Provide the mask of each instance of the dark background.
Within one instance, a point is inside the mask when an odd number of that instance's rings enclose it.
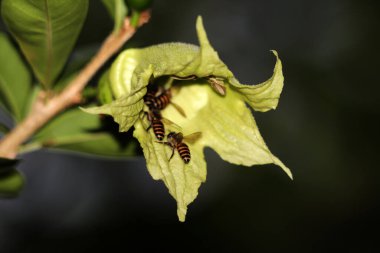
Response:
[[[223,161],[211,150],[206,150],[208,169],[207,182],[201,186],[198,198],[190,205],[186,223],[178,223],[175,203],[162,182],[153,181],[146,170],[144,158],[117,161],[44,151],[26,155],[20,168],[29,180],[19,199],[0,200],[0,252],[114,252],[121,246],[121,251],[180,252],[211,250],[231,252],[379,252],[379,192],[380,169],[377,163],[379,136],[379,52],[379,9],[376,1],[322,1],[280,0],[260,1],[236,0],[178,1],[155,1],[151,22],[139,31],[130,44],[136,46],[144,46],[162,42],[177,41],[196,43],[195,18],[201,13],[210,40],[222,59],[243,83],[258,83],[267,79],[272,73],[274,61],[269,49],[277,49],[284,65],[285,85],[278,109],[267,113],[255,113],[258,125],[270,149],[292,170],[295,179],[291,181],[277,166],[269,165],[248,168],[231,165]],[[113,27],[99,0],[91,2],[88,18],[78,42],[78,49],[98,45]]]

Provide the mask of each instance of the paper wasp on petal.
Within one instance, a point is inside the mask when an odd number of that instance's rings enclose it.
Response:
[[[161,87],[158,87],[158,88],[148,91],[146,95],[144,97],[144,102],[148,107],[151,110],[163,110],[169,104],[173,105],[173,106],[183,117],[187,117],[183,109],[178,105],[171,101],[172,96],[170,88],[169,89],[165,89]]]
[[[172,149],[172,153],[169,159],[169,161],[171,160],[174,154],[174,151],[177,150],[184,163],[187,164],[190,162],[191,156],[190,151],[188,146],[184,141],[192,143],[201,137],[201,132],[196,132],[189,135],[185,136],[180,132],[170,132],[167,136],[167,140],[166,142],[162,141],[156,141],[159,143],[167,145],[171,147]]]
[[[170,125],[174,125],[176,124],[168,119],[162,117],[160,111],[158,110],[151,110],[147,112],[144,112],[144,116],[146,116],[150,124],[146,129],[146,131],[149,131],[151,127],[152,128],[155,135],[158,140],[163,140],[163,139],[165,135],[165,126],[164,124]]]
[[[146,129],[147,131],[151,128],[152,128],[155,135],[158,140],[163,140],[163,139],[165,135],[165,129],[160,112],[156,110],[152,110],[150,111],[145,113],[150,124],[148,128]]]

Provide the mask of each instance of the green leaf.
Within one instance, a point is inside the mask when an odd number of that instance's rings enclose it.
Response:
[[[64,1],[58,0],[2,0],[2,16],[9,30],[17,41],[26,58],[30,64],[37,78],[41,82],[45,89],[49,89],[53,85],[56,78],[61,71],[75,43],[81,29],[87,13],[88,5],[88,0],[68,0]]]
[[[133,141],[129,143],[124,144],[109,132],[106,132],[102,127],[102,123],[99,116],[90,115],[83,112],[79,109],[73,109],[62,114],[55,118],[39,131],[29,144],[24,147],[23,152],[44,147],[53,148],[62,150],[73,151],[90,154],[104,156],[123,157],[135,155],[135,149],[136,145]],[[125,140],[125,136],[117,136],[120,138]]]
[[[125,0],[102,0],[103,5],[104,4],[108,11],[110,15],[114,20],[114,32],[118,32],[123,26],[124,20],[128,12],[128,9],[124,1]]]
[[[131,139],[121,135],[117,140],[117,136],[113,136],[109,133],[97,133],[97,134],[74,136],[66,138],[59,138],[49,140],[53,144],[50,148],[66,151],[70,151],[77,152],[84,154],[116,158],[125,158],[135,156],[137,155],[138,144],[132,139]],[[125,144],[121,143],[117,141],[122,139],[129,141]]]
[[[9,172],[0,176],[0,197],[13,197],[17,196],[22,189],[24,185],[25,181],[23,175],[18,171],[14,169]]]
[[[16,196],[20,192],[23,187],[24,183],[24,178],[21,173],[14,169],[18,162],[18,160],[14,160],[2,158],[0,158],[0,197],[12,197]]]
[[[31,85],[31,77],[29,72],[18,53],[14,48],[8,38],[2,33],[0,33],[0,99],[0,105],[4,107],[10,114],[12,114],[16,121],[20,121],[25,114],[25,103],[29,94]]]

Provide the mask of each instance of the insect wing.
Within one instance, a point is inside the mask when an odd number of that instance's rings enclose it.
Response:
[[[201,138],[202,134],[201,132],[194,132],[194,133],[187,135],[183,137],[183,140],[190,143],[194,143],[196,141],[200,138]]]
[[[186,118],[186,115],[183,109],[181,109],[183,108],[173,102],[170,102],[171,106],[172,104],[174,108],[185,118]]]
[[[172,127],[178,130],[179,131],[183,130],[182,129],[181,127],[172,121],[166,118],[161,118],[161,120],[164,124],[169,125],[171,126],[169,127]]]
[[[160,86],[159,86],[156,88],[155,97],[158,97],[162,95],[167,91],[164,87]]]

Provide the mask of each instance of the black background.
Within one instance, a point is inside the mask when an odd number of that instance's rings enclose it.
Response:
[[[254,113],[261,132],[269,147],[294,173],[294,181],[289,180],[278,167],[271,165],[248,168],[231,165],[223,161],[211,150],[206,150],[208,169],[207,182],[201,186],[198,198],[190,205],[186,222],[178,223],[175,203],[162,182],[153,181],[146,170],[144,158],[117,161],[44,151],[26,155],[20,168],[27,177],[27,184],[20,198],[0,200],[0,252],[115,252],[119,246],[123,252],[179,252],[213,250],[230,252],[379,252],[379,193],[380,169],[377,161],[379,137],[379,76],[378,72],[379,20],[379,9],[376,1],[328,1],[274,0],[266,1],[230,0],[180,1],[155,1],[152,19],[130,42],[130,46],[145,46],[162,42],[177,41],[196,43],[195,20],[197,15],[202,15],[210,41],[221,57],[242,83],[260,83],[272,74],[275,59],[268,50],[277,49],[284,65],[285,85],[278,109],[267,113]],[[91,1],[89,14],[77,45],[78,49],[98,45],[113,27],[100,1]]]

